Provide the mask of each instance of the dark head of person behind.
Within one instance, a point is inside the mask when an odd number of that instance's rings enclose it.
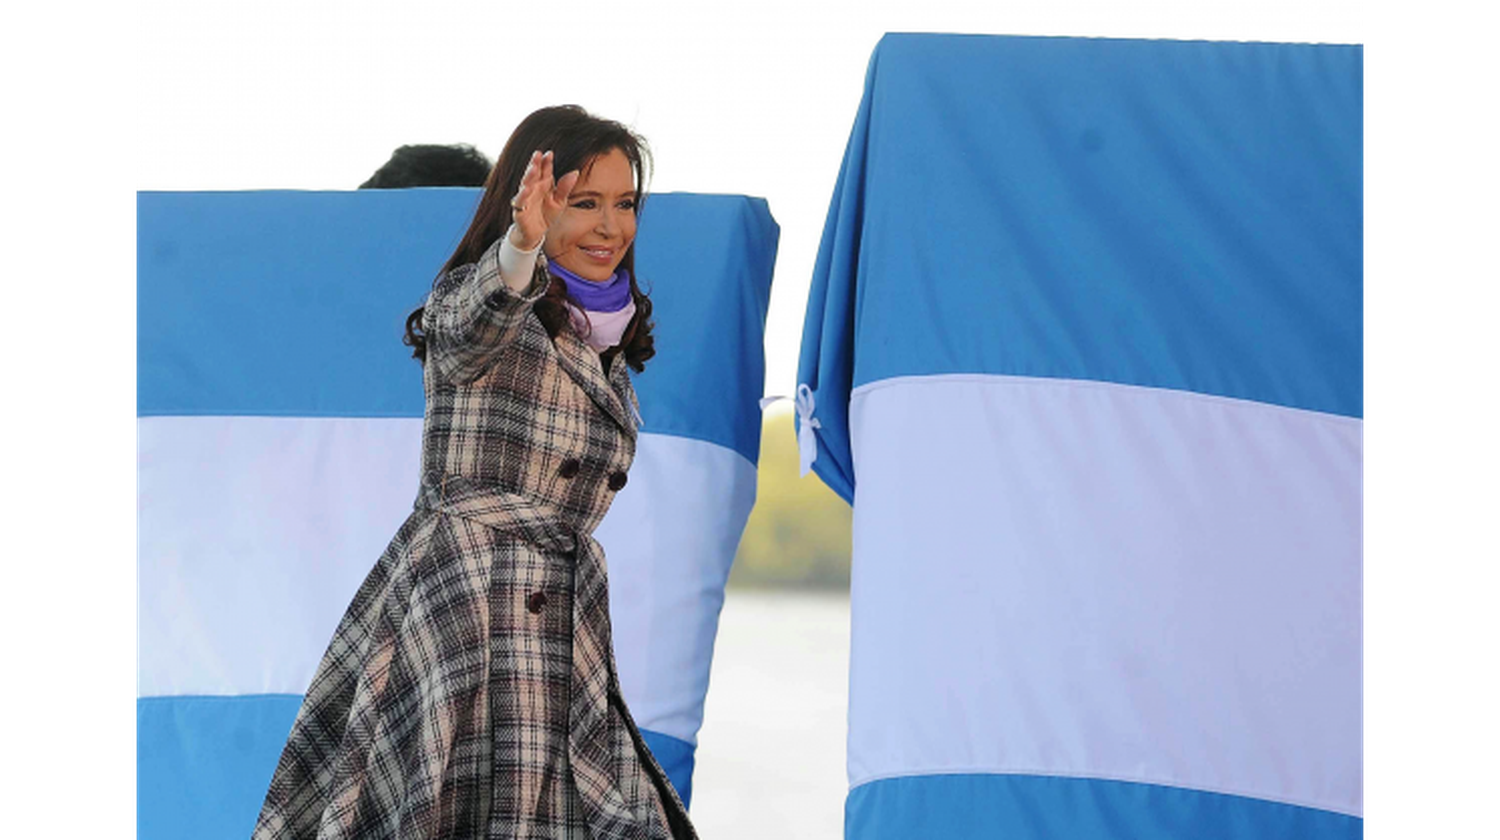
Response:
[[[486,248],[507,232],[513,220],[512,198],[517,192],[533,151],[552,151],[557,177],[575,170],[586,171],[596,159],[616,150],[624,154],[634,174],[636,187],[635,216],[639,218],[652,159],[646,141],[623,124],[594,116],[576,104],[541,108],[524,119],[511,135],[484,184],[484,190],[469,229],[439,274],[477,261]],[[651,300],[639,288],[634,266],[635,244],[632,240],[617,268],[629,272],[631,295],[637,310],[617,346],[601,353],[601,361],[608,365],[614,354],[623,352],[626,363],[637,372],[642,372],[646,361],[655,356]],[[533,311],[553,339],[569,323],[567,287],[563,280],[554,276],[544,296],[533,303]],[[424,309],[420,306],[407,317],[404,343],[413,348],[413,357],[425,362],[426,340],[420,329]]]
[[[492,168],[491,161],[481,152],[468,144],[448,145],[419,144],[400,146],[392,155],[359,189],[394,189],[416,187],[439,187],[443,186],[476,187],[483,185]]]

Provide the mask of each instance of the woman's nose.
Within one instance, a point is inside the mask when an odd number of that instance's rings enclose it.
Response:
[[[599,235],[612,237],[620,233],[624,229],[621,220],[618,216],[621,211],[607,208],[599,217],[596,224],[596,231]]]

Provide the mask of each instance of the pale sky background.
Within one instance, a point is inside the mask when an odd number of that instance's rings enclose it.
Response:
[[[1361,43],[1361,19],[1355,3],[1163,3],[1152,6],[1116,2],[980,3],[923,0],[903,2],[628,2],[511,3],[269,0],[255,3],[166,0],[146,6],[139,104],[145,123],[157,129],[140,148],[138,188],[167,190],[292,188],[353,190],[402,144],[468,142],[495,160],[513,127],[536,107],[569,102],[630,125],[646,137],[655,153],[654,191],[734,193],[765,197],[781,231],[766,337],[767,394],[793,394],[804,309],[821,231],[873,48],[886,31],[910,31]]]

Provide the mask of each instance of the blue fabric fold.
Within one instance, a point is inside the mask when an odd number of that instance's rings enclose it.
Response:
[[[889,33],[876,46],[825,223],[804,323],[798,382],[810,386],[817,404],[817,474],[848,501],[855,495],[847,403],[855,389],[887,378],[952,374],[992,374],[1063,378],[1175,389],[1353,417],[1362,417],[1362,50],[1360,46]]]

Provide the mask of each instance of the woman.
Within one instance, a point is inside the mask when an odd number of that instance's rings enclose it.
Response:
[[[516,128],[488,179],[470,228],[407,327],[407,342],[424,365],[425,409],[421,488],[413,511],[357,593],[313,679],[273,778],[254,838],[696,838],[685,808],[645,746],[620,695],[612,650],[604,556],[591,534],[628,478],[640,415],[626,365],[639,371],[653,354],[649,303],[633,277],[633,247],[646,157],[644,143],[626,128],[571,106],[537,110]]]

